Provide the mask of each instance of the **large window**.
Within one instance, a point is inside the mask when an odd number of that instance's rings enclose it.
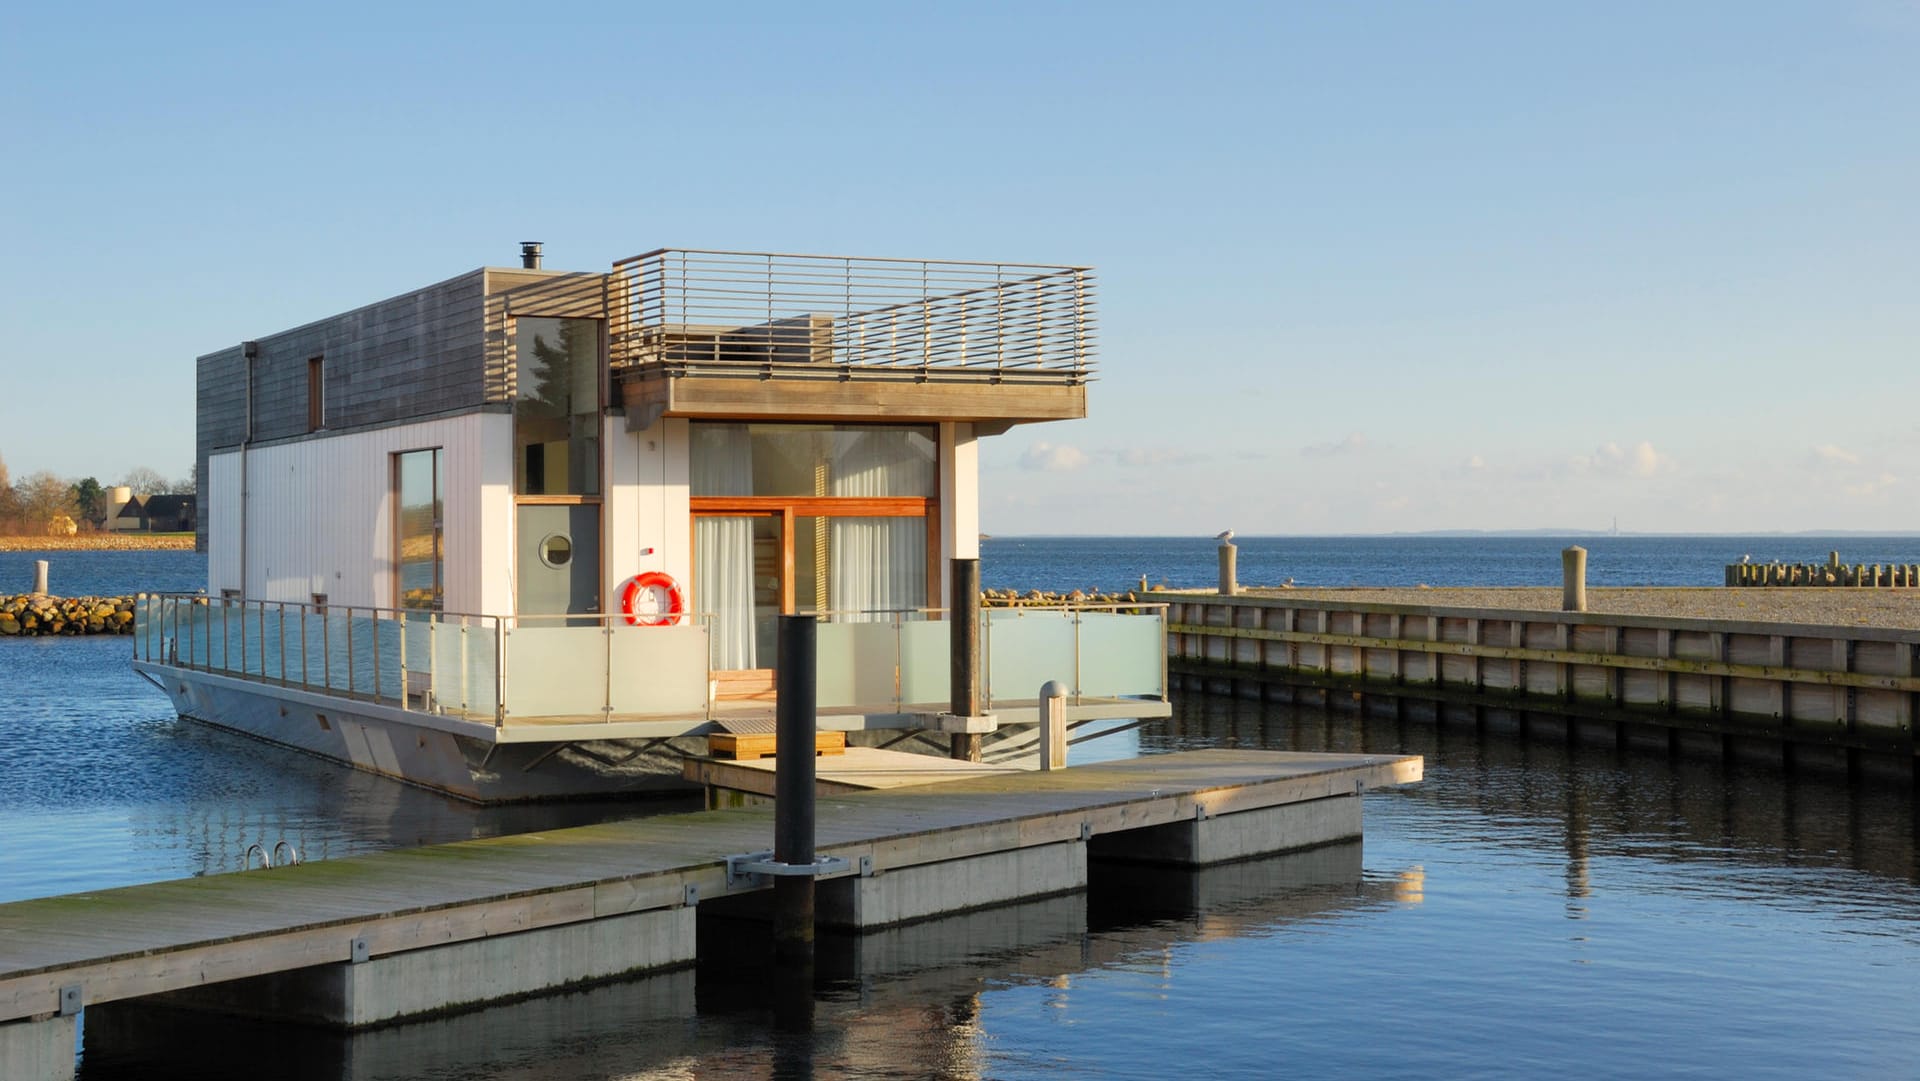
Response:
[[[716,667],[726,669],[771,668],[775,615],[813,611],[838,622],[918,617],[928,604],[937,517],[938,469],[934,429],[923,426],[797,425],[704,423],[692,426],[691,483],[695,556],[692,607],[712,615]]]
[[[441,451],[437,448],[394,454],[398,515],[396,534],[397,590],[400,608],[443,610],[444,593],[444,486]]]
[[[516,380],[515,429],[515,493],[524,496],[587,496],[600,494],[599,440],[601,376],[598,320],[520,317],[515,320],[514,343]]]

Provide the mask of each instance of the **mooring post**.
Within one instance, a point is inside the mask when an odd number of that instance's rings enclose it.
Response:
[[[1038,734],[1040,769],[1046,771],[1065,768],[1067,763],[1067,739],[1065,697],[1068,689],[1058,680],[1049,680],[1039,690],[1040,725]]]
[[[46,595],[49,591],[49,560],[36,560],[34,583],[32,594],[37,595]]]
[[[1576,545],[1563,550],[1563,611],[1585,612],[1587,608],[1585,587],[1587,550]]]
[[[979,562],[977,558],[956,558],[951,561],[950,581],[951,603],[951,658],[950,665],[951,711],[955,718],[970,719],[980,716],[979,655],[980,609]],[[950,759],[977,762],[981,759],[981,739],[978,733],[955,732],[950,735]]]
[[[1237,591],[1237,549],[1230,539],[1222,539],[1218,552],[1219,568],[1218,592],[1222,595],[1234,595]]]
[[[783,614],[778,620],[774,861],[790,865],[811,865],[815,860],[816,652],[817,617]],[[812,965],[814,940],[815,879],[810,875],[778,875],[774,882],[773,938],[776,962],[784,964]]]

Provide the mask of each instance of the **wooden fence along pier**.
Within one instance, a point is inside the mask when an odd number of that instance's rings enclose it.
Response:
[[[1532,709],[1619,723],[1621,733],[1640,728],[1709,733],[1727,750],[1748,750],[1751,736],[1787,752],[1799,764],[1828,761],[1848,770],[1870,763],[1910,778],[1916,749],[1914,726],[1920,705],[1920,629],[1832,626],[1724,619],[1469,607],[1296,597],[1277,595],[1170,594],[1168,645],[1176,687],[1291,700],[1299,694],[1375,688],[1412,700]]]

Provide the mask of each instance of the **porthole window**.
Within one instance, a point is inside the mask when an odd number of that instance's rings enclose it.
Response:
[[[570,561],[572,553],[572,544],[566,536],[552,533],[540,542],[539,551],[540,558],[546,565],[556,568],[562,567]]]

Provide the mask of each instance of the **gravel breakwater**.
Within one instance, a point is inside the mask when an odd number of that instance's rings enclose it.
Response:
[[[132,634],[136,600],[132,597],[91,597],[63,598],[44,595],[19,594],[0,599],[0,636],[25,637],[115,634]]]

